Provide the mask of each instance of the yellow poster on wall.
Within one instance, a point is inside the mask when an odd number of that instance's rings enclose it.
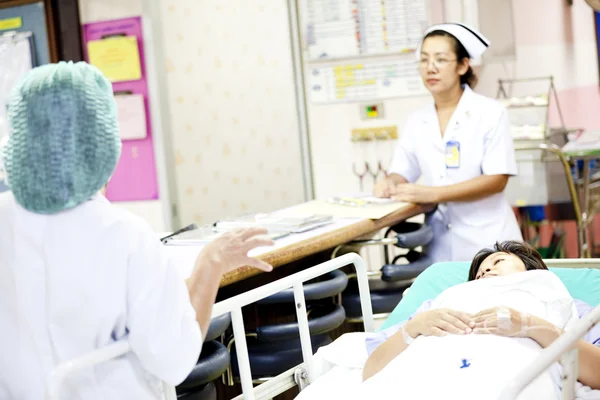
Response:
[[[0,30],[10,30],[17,29],[22,27],[22,18],[20,17],[15,17],[13,18],[0,20]]]
[[[118,82],[138,80],[142,78],[140,59],[137,40],[136,36],[124,36],[92,41],[88,42],[88,50],[89,62],[100,69],[111,82]]]

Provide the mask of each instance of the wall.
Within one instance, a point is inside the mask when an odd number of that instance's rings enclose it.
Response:
[[[513,0],[513,10],[516,46],[516,59],[503,64],[485,65],[481,71],[479,91],[484,94],[495,96],[498,78],[546,76],[553,75],[559,94],[560,105],[568,127],[580,127],[590,129],[600,129],[600,121],[595,117],[600,106],[600,92],[598,84],[598,64],[593,11],[583,0],[573,0],[573,6],[569,7],[566,1],[553,1],[537,0],[519,1]],[[558,114],[554,106],[550,121],[555,124],[559,123]],[[526,87],[520,88],[515,85],[514,92],[517,96],[520,90],[533,90]]]
[[[172,142],[176,167],[175,172],[177,207],[182,225],[194,222],[198,224],[211,223],[223,217],[251,212],[268,211],[303,201],[303,187],[290,40],[286,2],[242,2],[162,0],[162,28],[165,44],[169,108],[161,112],[170,114]],[[81,23],[142,15],[142,1],[80,0]],[[162,215],[159,201],[119,203],[149,221],[156,230],[161,230]]]
[[[270,1],[167,0],[162,2],[162,16],[167,62],[168,92],[173,133],[179,206],[182,223],[213,223],[219,218],[251,212],[269,211],[304,201],[303,185],[288,15],[286,0]]]

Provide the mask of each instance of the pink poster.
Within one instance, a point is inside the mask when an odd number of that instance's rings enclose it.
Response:
[[[138,46],[142,76],[141,80],[113,83],[113,90],[116,93],[122,92],[143,95],[146,117],[147,135],[144,139],[123,141],[123,147],[120,161],[107,189],[106,196],[110,201],[133,201],[158,199],[158,187],[149,107],[141,18],[135,17],[126,19],[98,22],[83,25],[83,38],[85,59],[89,60],[87,52],[87,45],[89,41],[99,40],[120,35],[137,37]]]

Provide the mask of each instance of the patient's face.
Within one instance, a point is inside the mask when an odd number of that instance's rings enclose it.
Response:
[[[526,268],[522,260],[517,256],[510,254],[501,252],[497,252],[489,256],[482,262],[476,275],[476,279],[485,278],[496,276],[504,276],[526,271]]]

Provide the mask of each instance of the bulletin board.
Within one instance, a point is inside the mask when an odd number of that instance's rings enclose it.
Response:
[[[423,32],[429,24],[429,13],[428,0],[307,0],[297,2],[299,14],[306,74],[307,94],[311,102],[317,104],[357,102],[423,95],[427,93],[419,74],[417,61],[414,55],[421,41]]]
[[[113,91],[119,96],[130,96],[135,101],[118,101],[120,112],[128,121],[119,121],[120,126],[131,126],[131,120],[141,119],[139,126],[145,122],[145,134],[122,135],[123,143],[122,154],[115,172],[109,183],[106,193],[107,198],[112,201],[132,201],[155,200],[159,197],[155,157],[148,97],[148,89],[145,64],[141,17],[123,19],[85,24],[83,30],[84,55],[86,60],[100,68],[113,83]],[[135,98],[143,100],[138,103]],[[135,103],[140,105],[137,109]]]
[[[333,67],[314,67],[310,69],[309,80],[310,99],[315,103],[325,103],[355,101],[364,101],[376,99],[387,99],[428,93],[417,71],[418,66],[415,60],[397,60],[393,61],[369,62],[353,64],[352,63],[337,65]]]
[[[6,104],[11,90],[24,74],[40,62],[49,62],[49,52],[46,31],[44,7],[43,3],[36,3],[27,5],[0,9],[0,145],[5,140],[8,133],[8,123],[6,117]],[[2,166],[0,164],[0,192],[8,191],[8,188],[4,181],[5,177]]]
[[[307,60],[316,60],[355,57],[366,55],[375,55],[394,54],[414,51],[418,47],[422,34],[428,23],[428,13],[427,0],[306,0],[298,3],[301,8],[302,23],[306,37]]]
[[[35,55],[34,66],[36,66],[50,63],[50,52],[49,50],[45,12],[45,8],[43,2],[0,9],[0,34],[8,31],[27,32],[32,32],[34,52]],[[20,18],[20,24],[14,19]],[[5,21],[4,25],[2,21]]]

